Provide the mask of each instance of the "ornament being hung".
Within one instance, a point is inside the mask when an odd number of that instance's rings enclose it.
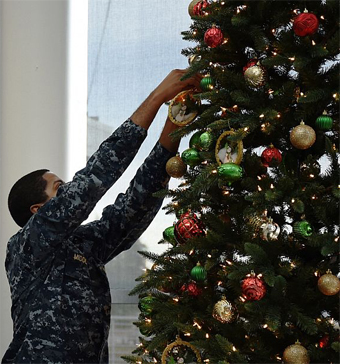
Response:
[[[315,143],[316,139],[316,134],[314,130],[314,129],[307,125],[302,121],[301,121],[300,125],[294,127],[290,133],[290,141],[293,146],[298,149],[304,150],[309,148]]]
[[[204,9],[208,6],[208,2],[205,0],[194,0],[189,4],[188,11],[190,16],[192,17],[197,16],[201,16],[205,14]]]
[[[331,130],[333,123],[333,119],[328,115],[326,111],[324,111],[323,114],[316,119],[316,127],[319,129],[326,131]]]
[[[180,243],[184,244],[190,239],[200,236],[204,236],[205,234],[203,223],[198,219],[196,214],[190,212],[186,212],[181,216],[175,225],[175,234],[176,240]]]
[[[167,172],[169,176],[176,178],[180,178],[184,175],[187,170],[187,166],[183,161],[179,155],[178,153],[177,155],[169,159],[166,164],[166,172]]]
[[[310,361],[307,349],[303,347],[299,341],[296,342],[296,343],[287,347],[284,351],[283,356],[283,360],[285,364],[308,364],[311,362]]]
[[[317,17],[313,14],[308,12],[306,8],[304,12],[295,17],[293,24],[293,30],[296,35],[302,37],[314,34],[318,29],[319,25],[319,21]]]
[[[243,68],[244,76],[245,79],[247,84],[251,87],[255,88],[259,88],[263,86],[265,84],[266,80],[266,72],[265,68],[261,66],[260,62],[252,60],[252,61],[248,62],[246,66]]]
[[[192,269],[190,273],[191,277],[196,281],[203,281],[205,280],[207,276],[207,272],[204,267],[203,268],[199,262],[198,262],[196,266],[193,268]]]
[[[340,281],[335,275],[334,276],[330,270],[327,270],[326,274],[323,275],[319,278],[318,283],[318,287],[321,292],[325,295],[330,296],[336,295],[340,290]]]
[[[273,222],[273,221],[270,217],[267,222],[266,222],[261,225],[261,238],[264,240],[268,241],[272,241],[277,240],[280,233],[280,228],[278,224]]]
[[[178,243],[177,242],[175,238],[174,229],[176,228],[173,226],[169,226],[171,227],[167,227],[163,232],[163,239],[168,242],[174,246]]]
[[[199,350],[195,346],[188,342],[184,341],[178,336],[177,336],[175,341],[168,345],[165,349],[162,354],[161,360],[161,364],[180,364],[188,362],[193,363],[202,363],[201,356]]]
[[[227,301],[225,296],[222,296],[222,299],[215,304],[213,310],[212,316],[217,320],[223,323],[229,323],[233,321],[236,317],[235,309],[232,304],[228,301]]]
[[[188,148],[182,152],[181,158],[185,164],[189,165],[190,167],[194,167],[201,163],[201,159],[198,150],[194,148]]]
[[[214,27],[210,28],[205,32],[204,37],[204,41],[209,47],[214,48],[218,47],[219,46],[223,43],[224,39],[224,36],[221,30],[217,27],[213,26]]]
[[[193,90],[185,90],[176,95],[171,101],[168,110],[168,114],[169,118],[175,125],[182,126],[186,125],[192,122],[196,117],[198,113],[198,107],[199,103],[193,98]]]
[[[307,238],[312,235],[313,231],[313,230],[310,224],[305,220],[304,220],[294,223],[293,228],[293,232],[299,236],[304,237],[302,238]]]
[[[248,277],[243,280],[241,286],[243,295],[246,300],[253,301],[261,300],[265,295],[266,293],[266,288],[265,284],[261,278],[256,277],[255,273],[253,271]]]
[[[279,165],[280,164],[282,160],[282,156],[280,151],[271,144],[271,145],[262,152],[261,157],[262,164],[266,167],[275,167]]]

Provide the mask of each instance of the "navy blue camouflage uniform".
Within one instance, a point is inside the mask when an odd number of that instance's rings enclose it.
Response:
[[[108,363],[108,347],[107,342],[109,330],[111,301],[109,285],[104,266],[108,262],[121,252],[130,248],[152,221],[162,204],[162,199],[151,196],[154,192],[166,187],[169,179],[165,170],[166,161],[175,154],[168,151],[158,142],[137,172],[125,194],[119,194],[114,204],[107,206],[103,211],[101,219],[85,224],[81,224],[93,209],[97,202],[122,174],[134,157],[147,134],[146,130],[127,120],[104,142],[88,161],[85,168],[76,173],[72,181],[59,187],[57,195],[42,207],[17,234],[10,239],[7,248],[6,269],[11,291],[14,332],[13,339],[3,358],[1,363]]]

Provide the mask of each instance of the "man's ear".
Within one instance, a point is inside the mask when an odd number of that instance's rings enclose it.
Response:
[[[43,206],[43,203],[38,203],[40,204],[35,204],[30,207],[30,211],[32,212],[32,214],[38,213],[36,212],[41,208],[39,207]]]

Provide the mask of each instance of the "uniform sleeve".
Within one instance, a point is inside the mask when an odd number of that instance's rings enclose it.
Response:
[[[30,236],[29,240],[34,242],[38,250],[52,247],[68,237],[89,215],[98,201],[117,180],[130,164],[146,136],[146,130],[135,124],[130,120],[127,120],[107,139],[103,142],[95,153],[90,158],[87,163],[85,168],[77,172],[72,181],[61,186],[58,190],[57,198],[53,198],[40,209],[30,220],[28,224],[28,228]]]
[[[90,223],[81,227],[82,233],[86,239],[91,239],[94,243],[94,254],[102,263],[106,263],[121,252],[130,248],[133,244],[142,234],[152,221],[162,205],[163,198],[153,196],[154,193],[167,187],[169,179],[165,169],[166,162],[175,154],[168,151],[158,142],[139,169],[131,182],[126,192],[119,194],[114,204],[107,206],[103,211],[101,219]]]

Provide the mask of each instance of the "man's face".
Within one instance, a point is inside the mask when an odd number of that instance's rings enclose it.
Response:
[[[47,193],[48,198],[45,202],[45,203],[51,199],[51,198],[56,197],[58,188],[63,184],[64,184],[64,181],[59,178],[58,176],[51,172],[47,172],[43,174],[43,178],[47,181],[47,184],[45,190],[46,195]]]

